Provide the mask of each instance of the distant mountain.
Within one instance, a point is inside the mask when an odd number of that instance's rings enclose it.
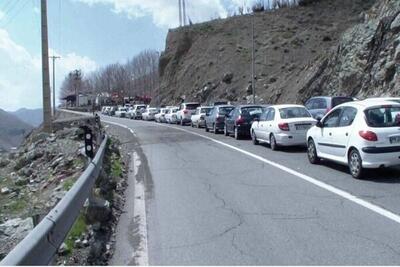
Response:
[[[22,108],[14,112],[9,112],[12,114],[16,116],[21,120],[35,127],[38,127],[43,121],[43,112],[41,108],[35,109],[30,109]]]
[[[5,111],[0,108],[0,150],[8,150],[12,147],[16,147],[20,145],[24,138],[34,127],[31,125],[21,120],[16,116]]]

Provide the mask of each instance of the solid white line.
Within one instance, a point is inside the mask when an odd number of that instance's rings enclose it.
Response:
[[[317,186],[328,191],[348,200],[372,211],[391,220],[400,224],[400,216],[390,211],[369,202],[351,194],[343,190],[337,188],[331,185],[325,183],[317,179],[301,173],[285,166],[252,153],[228,144],[223,142],[201,134],[197,133],[181,128],[171,126],[163,124],[157,124],[157,125],[165,127],[171,128],[189,133],[206,139],[251,157],[263,162],[288,173]]]

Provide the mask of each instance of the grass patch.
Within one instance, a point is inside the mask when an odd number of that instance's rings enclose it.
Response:
[[[121,177],[123,172],[123,168],[119,158],[115,155],[114,154],[111,160],[111,173],[113,177]]]
[[[83,215],[81,214],[80,213],[77,219],[69,232],[65,241],[67,248],[68,253],[72,252],[72,251],[74,247],[74,243],[76,239],[80,238],[82,234],[86,231],[86,226],[87,226]]]
[[[74,184],[75,183],[75,179],[71,179],[71,178],[67,180],[63,183],[63,185],[62,186],[65,191],[69,191]]]

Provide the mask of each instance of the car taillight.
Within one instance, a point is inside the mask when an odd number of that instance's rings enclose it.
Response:
[[[280,130],[285,131],[289,131],[289,124],[287,123],[279,123],[278,126]]]
[[[188,114],[190,112],[187,110],[183,110],[184,115],[185,114]]]
[[[245,122],[245,119],[241,116],[239,116],[236,120],[236,124],[241,124]]]
[[[359,135],[364,139],[368,141],[378,141],[378,137],[377,136],[374,132],[370,131],[359,131]]]

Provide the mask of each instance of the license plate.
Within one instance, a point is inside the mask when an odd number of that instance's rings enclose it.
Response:
[[[396,143],[400,143],[400,136],[393,136],[391,137],[390,138],[390,142],[391,144]]]
[[[297,124],[296,126],[295,124],[296,130],[308,130],[311,126],[311,124]]]

